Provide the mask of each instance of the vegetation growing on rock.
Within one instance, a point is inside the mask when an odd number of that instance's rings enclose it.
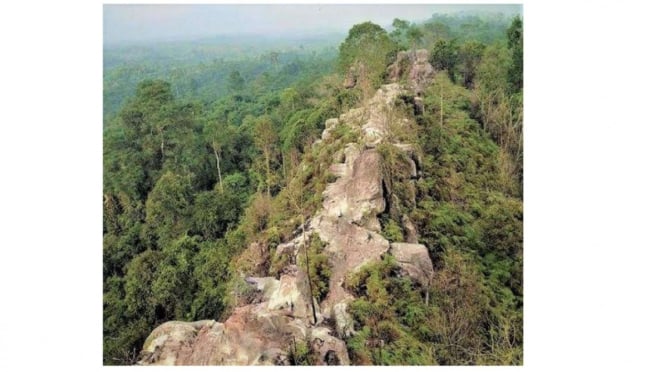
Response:
[[[184,88],[184,76],[166,76],[166,80],[146,79],[136,85],[135,94],[117,97],[134,74],[120,79],[126,66],[105,71],[105,98],[114,104],[105,112],[104,135],[103,246],[104,364],[132,364],[159,360],[158,354],[140,355],[142,349],[157,342],[175,345],[177,337],[156,340],[153,330],[182,329],[188,341],[200,335],[223,335],[228,326],[240,337],[245,323],[257,324],[248,334],[256,344],[271,348],[255,353],[257,363],[312,364],[346,362],[376,365],[404,365],[523,364],[522,20],[434,17],[420,25],[397,19],[391,32],[369,22],[353,26],[336,54],[281,54],[277,59],[248,59],[245,65],[216,61],[197,71],[225,84],[216,92],[201,79]],[[412,238],[427,248],[434,271],[427,284],[414,280],[388,251],[389,243],[409,243]],[[370,259],[344,251],[340,239],[330,237],[333,228],[346,232],[348,242],[361,241],[373,255]],[[434,76],[422,69],[420,82],[408,74],[421,56],[435,68]],[[336,305],[345,304],[353,325],[342,335],[332,324],[345,316]],[[358,172],[373,172],[357,187]],[[364,207],[330,205],[355,200]],[[397,53],[414,46],[408,61]],[[297,309],[283,294],[297,294]],[[213,318],[204,323],[164,323],[173,320],[188,322]],[[416,47],[427,47],[432,53],[418,53]],[[194,351],[187,360],[202,362]]]

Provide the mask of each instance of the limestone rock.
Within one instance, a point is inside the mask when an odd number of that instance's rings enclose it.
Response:
[[[424,245],[407,243],[391,243],[390,248],[390,252],[394,257],[399,265],[405,272],[409,276],[424,287],[428,287],[433,276],[433,266],[427,249]]]

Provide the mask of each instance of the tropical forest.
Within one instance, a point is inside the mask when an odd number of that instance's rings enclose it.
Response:
[[[523,20],[521,12],[436,12],[420,19],[393,18],[388,22],[360,21],[337,33],[220,35],[190,39],[104,45],[103,86],[103,332],[103,365],[523,365]]]

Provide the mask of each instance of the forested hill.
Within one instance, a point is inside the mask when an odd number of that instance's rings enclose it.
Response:
[[[174,95],[179,99],[211,103],[222,97],[235,92],[240,88],[268,88],[272,90],[284,89],[301,76],[329,73],[337,54],[337,46],[343,35],[330,35],[306,38],[291,38],[284,40],[275,36],[255,36],[245,35],[208,38],[195,41],[180,41],[106,46],[104,50],[104,116],[108,118],[116,114],[134,93],[139,82],[148,79],[162,79],[170,81]]]
[[[121,62],[104,72],[104,100],[113,100],[105,113],[104,141],[103,238],[104,364],[333,364],[396,365],[523,364],[522,62],[523,30],[521,18],[437,16],[418,24],[396,18],[388,30],[369,22],[354,25],[335,48],[280,50],[236,61],[231,58],[192,64],[173,65],[148,66],[161,72],[153,76]]]

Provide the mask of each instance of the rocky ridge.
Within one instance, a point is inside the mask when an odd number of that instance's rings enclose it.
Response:
[[[410,92],[417,93],[432,75],[427,52],[419,50],[415,53],[400,52],[394,65],[403,66],[404,58],[410,58],[410,68],[392,67],[388,71],[393,81],[407,76],[407,87],[395,82],[382,86],[365,105],[326,121],[324,131],[315,146],[327,146],[332,140],[334,131],[343,126],[358,133],[357,141],[346,144],[333,158],[338,161],[331,165],[330,171],[336,178],[324,191],[322,208],[304,225],[293,239],[278,246],[275,254],[289,256],[292,263],[316,233],[325,245],[324,252],[330,258],[331,270],[328,293],[320,304],[315,303],[315,317],[310,302],[311,296],[306,273],[294,264],[285,267],[278,277],[245,277],[246,282],[260,294],[254,303],[236,308],[224,323],[208,320],[189,322],[170,321],[156,328],[145,341],[140,365],[284,365],[290,363],[288,355],[300,343],[307,343],[313,355],[313,363],[321,365],[348,365],[350,361],[344,339],[354,333],[352,318],[347,310],[354,297],[343,286],[347,275],[357,271],[367,264],[378,261],[387,252],[393,255],[405,275],[409,275],[424,288],[428,286],[433,273],[432,263],[425,246],[417,244],[416,229],[405,215],[402,220],[407,242],[391,243],[381,234],[382,228],[378,216],[386,210],[388,203],[382,164],[383,160],[377,148],[382,143],[389,143],[404,153],[410,164],[411,177],[416,178],[420,174],[418,157],[410,144],[395,142],[390,134],[391,128],[410,125],[411,118],[394,115],[396,99]]]

